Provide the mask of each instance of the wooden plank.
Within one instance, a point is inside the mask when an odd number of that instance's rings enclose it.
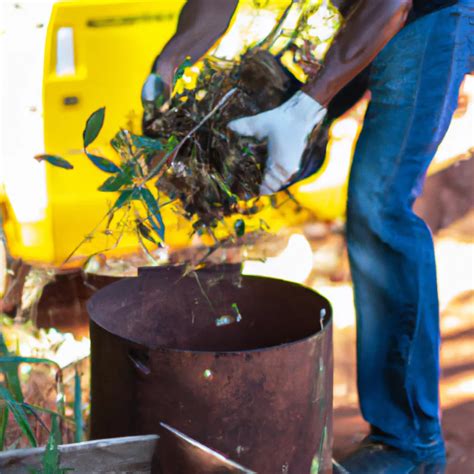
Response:
[[[151,462],[158,438],[155,434],[146,436],[127,437],[84,442],[59,446],[61,467],[74,469],[72,474],[119,473],[151,473]],[[0,452],[0,473],[5,474],[26,474],[32,468],[40,469],[44,448],[32,448]]]

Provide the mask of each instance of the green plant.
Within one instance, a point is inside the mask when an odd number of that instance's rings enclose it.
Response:
[[[74,400],[73,407],[75,426],[75,442],[79,442],[83,441],[84,425],[83,415],[82,408],[82,400],[81,377],[76,366],[74,377]]]
[[[75,470],[71,468],[60,467],[60,454],[58,446],[61,438],[59,427],[56,416],[53,416],[51,422],[51,429],[47,444],[42,459],[42,468],[39,470],[33,468],[29,471],[33,474],[64,474]]]
[[[0,331],[0,372],[3,376],[3,381],[0,385],[0,450],[5,449],[7,429],[12,414],[13,419],[31,446],[35,447],[39,444],[31,421],[32,417],[42,429],[49,431],[39,413],[46,414],[51,418],[51,426],[53,426],[53,418],[59,427],[64,423],[75,426],[75,438],[77,442],[82,440],[84,427],[81,403],[82,393],[79,373],[76,368],[74,380],[74,391],[75,395],[73,403],[74,415],[72,419],[65,414],[65,402],[62,371],[58,364],[47,358],[24,357],[13,354],[8,350],[2,333]],[[56,389],[57,393],[56,402],[56,411],[25,402],[19,372],[19,367],[21,363],[32,364],[45,364],[52,367],[55,371]],[[59,425],[57,419],[61,420]]]

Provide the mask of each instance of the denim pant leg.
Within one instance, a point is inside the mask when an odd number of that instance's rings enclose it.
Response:
[[[362,415],[372,426],[375,439],[409,452],[418,459],[444,455],[444,445],[441,431],[438,393],[439,373],[439,319],[435,260],[431,234],[424,222],[413,213],[412,204],[420,192],[426,171],[448,127],[457,103],[459,87],[465,73],[469,72],[469,27],[472,35],[472,13],[471,8],[458,5],[435,12],[409,25],[396,35],[373,62],[370,87],[372,98],[355,154],[350,177],[347,216],[347,237],[355,294],[357,322],[358,389]]]

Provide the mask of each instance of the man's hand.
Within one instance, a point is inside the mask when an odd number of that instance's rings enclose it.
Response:
[[[315,100],[305,93],[300,91],[287,101],[275,109],[252,116],[235,120],[229,123],[228,127],[235,132],[244,136],[252,136],[260,140],[267,139],[268,143],[268,157],[260,190],[260,194],[271,194],[277,192],[290,182],[292,177],[299,171],[303,154],[309,137],[314,127],[322,121],[328,111]]]

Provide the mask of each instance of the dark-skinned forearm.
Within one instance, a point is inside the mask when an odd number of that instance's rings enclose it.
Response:
[[[176,33],[167,44],[157,59],[154,66],[154,72],[160,75],[169,90],[175,70],[189,56],[193,63],[200,59],[226,31],[239,0],[188,0],[180,14]]]
[[[378,53],[386,44],[403,26],[411,7],[411,0],[360,0],[345,20],[345,24],[331,46],[324,61],[324,66],[317,76],[309,81],[302,90],[321,104],[326,106],[336,94],[373,60]]]

